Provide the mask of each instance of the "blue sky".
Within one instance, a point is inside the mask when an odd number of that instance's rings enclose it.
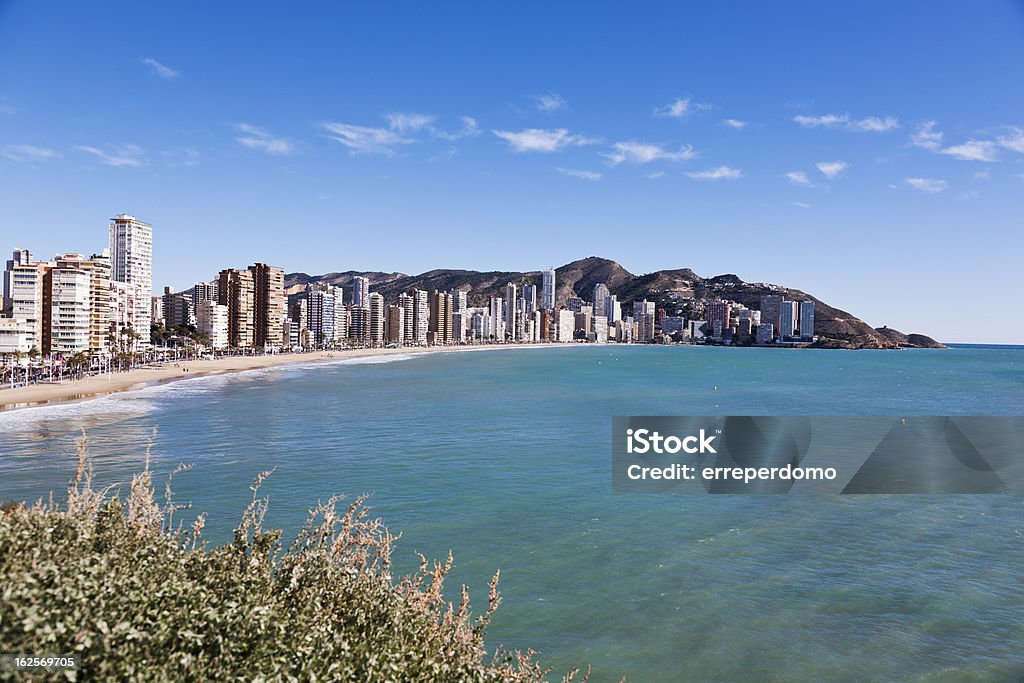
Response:
[[[634,273],[679,267],[802,288],[869,321],[952,341],[1024,342],[1024,318],[1014,310],[1024,237],[1024,2],[726,2],[680,7],[675,3],[322,3],[284,4],[0,2],[0,248],[28,247],[39,256],[103,248],[108,217],[127,211],[155,225],[154,284],[184,288],[225,268],[261,261],[312,273],[351,269],[420,272],[437,267],[533,270],[592,255],[614,258]]]

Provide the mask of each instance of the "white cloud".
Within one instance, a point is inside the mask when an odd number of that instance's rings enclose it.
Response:
[[[51,149],[27,145],[9,145],[4,147],[0,150],[0,154],[7,158],[15,161],[38,162],[59,158],[62,156],[59,152]]]
[[[785,176],[792,184],[809,187],[813,186],[813,184],[810,180],[805,172],[801,171],[793,171],[785,174]]]
[[[150,67],[151,67],[153,74],[163,79],[172,80],[180,76],[181,72],[165,65],[152,58],[147,57],[139,59],[141,63]]]
[[[616,142],[613,146],[614,152],[603,154],[609,161],[610,165],[615,166],[623,162],[640,165],[662,160],[667,161],[684,161],[697,157],[698,153],[694,151],[692,145],[684,145],[677,151],[668,151],[659,145],[634,141]]]
[[[124,145],[109,145],[106,150],[90,146],[75,146],[74,149],[95,156],[101,163],[116,167],[141,167],[147,163],[144,150],[139,146],[131,144]]]
[[[911,144],[920,148],[932,150],[937,150],[941,148],[943,133],[935,130],[937,122],[932,119],[921,124],[911,136]]]
[[[331,134],[329,137],[350,149],[352,154],[379,154],[393,157],[396,146],[413,143],[414,139],[406,137],[391,129],[362,126],[335,122],[327,122],[320,125]]]
[[[972,177],[976,180],[987,180],[991,178],[989,171],[986,170],[982,171],[978,171],[974,173]]]
[[[536,107],[539,111],[546,112],[553,112],[567,107],[567,101],[559,94],[553,92],[549,92],[543,95],[536,95],[531,97],[536,103]]]
[[[664,177],[666,174],[662,171],[656,171],[647,173],[645,177],[652,180],[658,179]]]
[[[731,118],[722,120],[722,124],[727,126],[738,130],[744,128],[749,125],[748,122]]]
[[[267,130],[245,123],[235,124],[236,129],[245,135],[235,138],[239,143],[249,148],[275,155],[290,155],[294,150],[294,144],[283,138],[274,137]]]
[[[161,155],[168,166],[175,167],[185,166],[190,167],[200,164],[200,152],[194,149],[188,148],[186,149],[163,151]]]
[[[390,128],[401,133],[414,132],[430,127],[436,119],[437,116],[413,113],[390,113],[386,115]]]
[[[699,180],[735,180],[743,177],[743,172],[739,169],[733,168],[726,166],[719,166],[717,168],[694,172],[688,172],[687,175],[691,178]]]
[[[653,112],[655,116],[671,118],[681,120],[686,118],[695,112],[710,109],[711,104],[694,102],[691,97],[681,97],[674,100],[664,107],[656,107]]]
[[[481,134],[475,118],[467,116],[461,116],[460,119],[462,126],[458,131],[452,132],[448,132],[432,127],[430,130],[433,136],[443,140],[452,141],[467,137],[471,137]]]
[[[1017,127],[1010,127],[1008,135],[998,136],[997,141],[1000,146],[1015,152],[1024,153],[1024,129]]]
[[[794,201],[789,203],[794,206],[799,208],[806,209],[811,208],[811,205],[807,203],[803,202]]]
[[[927,193],[940,193],[944,191],[948,185],[947,181],[939,179],[914,177],[914,178],[907,177],[904,181],[914,188]]]
[[[879,117],[871,116],[860,119],[851,119],[849,115],[825,114],[819,116],[797,115],[791,119],[802,127],[811,128],[819,127],[845,130],[855,132],[885,132],[901,127],[896,117]]]
[[[562,128],[558,129],[526,129],[519,131],[512,131],[492,130],[493,134],[509,143],[512,149],[517,153],[530,152],[550,153],[558,151],[567,147],[592,144],[594,141],[579,135],[570,134],[567,129]]]
[[[817,169],[830,180],[833,180],[839,176],[843,171],[849,167],[849,164],[843,161],[837,161],[825,162],[820,162],[815,165]]]
[[[964,143],[940,149],[938,152],[961,160],[976,161],[997,161],[996,153],[997,147],[995,143],[990,141],[972,139]]]
[[[557,171],[568,176],[594,181],[598,181],[603,177],[602,173],[590,171],[564,168],[558,166]]]

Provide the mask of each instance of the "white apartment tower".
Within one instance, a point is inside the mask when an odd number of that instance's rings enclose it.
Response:
[[[135,315],[136,332],[141,335],[143,345],[148,345],[151,320],[151,308],[149,298],[152,294],[152,226],[126,214],[120,214],[111,219],[109,230],[110,280],[136,285],[143,295],[136,298],[137,308]]]

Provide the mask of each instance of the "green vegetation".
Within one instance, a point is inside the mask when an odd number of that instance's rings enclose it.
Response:
[[[489,604],[482,615],[472,617],[465,586],[458,604],[446,602],[441,591],[452,561],[430,563],[421,556],[421,572],[404,578],[392,578],[390,561],[396,537],[370,516],[362,498],[339,510],[337,498],[315,507],[296,541],[284,548],[281,533],[261,527],[268,501],[257,493],[268,472],[260,473],[252,487],[253,495],[230,544],[210,549],[202,542],[203,516],[189,528],[174,524],[174,513],[183,508],[172,500],[170,478],[162,502],[155,496],[149,466],[133,479],[127,500],[93,489],[83,436],[77,470],[64,503],[6,504],[0,511],[0,652],[78,655],[83,669],[59,674],[91,680],[526,681],[544,681],[546,673],[532,659],[532,653],[485,653],[483,632],[499,602],[497,573],[490,585]]]

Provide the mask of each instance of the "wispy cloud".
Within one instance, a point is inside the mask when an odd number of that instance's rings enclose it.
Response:
[[[709,104],[695,102],[689,97],[681,97],[674,100],[664,107],[658,107],[654,109],[654,116],[673,118],[680,120],[686,118],[697,111],[705,110],[710,108]]]
[[[558,172],[568,176],[579,178],[591,181],[598,181],[603,177],[603,173],[557,167]]]
[[[849,164],[843,161],[836,160],[838,161],[822,162],[816,163],[816,168],[830,180],[833,180],[839,176],[845,170],[849,167]]]
[[[558,129],[526,129],[519,131],[492,130],[493,134],[507,142],[515,153],[530,152],[549,153],[559,151],[567,147],[591,144],[597,142],[580,135],[572,134],[565,128]]]
[[[9,145],[4,147],[0,150],[0,154],[5,157],[14,161],[33,162],[40,162],[62,157],[59,152],[51,149],[27,145]]]
[[[997,160],[997,146],[994,142],[983,140],[976,140],[972,139],[960,144],[947,147],[937,150],[941,154],[947,155],[961,160],[974,161],[982,161],[989,162]]]
[[[719,166],[719,167],[702,171],[688,172],[686,175],[693,179],[702,180],[733,180],[742,178],[744,173],[739,169],[733,168],[726,166]]]
[[[103,164],[116,167],[141,167],[147,163],[144,150],[139,146],[131,144],[123,145],[109,145],[104,149],[91,146],[75,146],[74,149],[94,156]]]
[[[811,208],[810,204],[804,202],[795,201],[789,203],[794,206],[802,209],[806,209]]]
[[[538,110],[544,112],[553,112],[567,107],[567,102],[562,96],[557,93],[551,92],[541,95],[536,95],[532,96]]]
[[[912,134],[910,139],[911,145],[921,148],[931,150],[937,150],[941,148],[943,135],[942,132],[935,130],[938,123],[934,120],[922,122]]]
[[[800,171],[792,171],[785,174],[785,176],[789,181],[791,183],[799,186],[812,187],[813,185],[806,172]]]
[[[654,171],[646,174],[645,173],[645,177],[651,180],[659,179],[665,176],[665,172],[661,171]]]
[[[437,117],[432,115],[419,114],[415,113],[390,113],[386,115],[390,128],[400,133],[415,132],[431,127]]]
[[[943,192],[948,186],[947,181],[939,179],[915,177],[908,177],[904,181],[915,189],[928,193],[934,194]]]
[[[722,121],[723,125],[730,127],[734,129],[740,130],[748,126],[750,124],[748,122],[736,119],[731,118],[727,118]]]
[[[1001,146],[1009,150],[1020,153],[1024,153],[1024,129],[1013,126],[1008,128],[1008,133],[997,138],[997,143]]]
[[[657,161],[683,161],[695,158],[698,154],[691,145],[684,145],[677,151],[670,151],[665,149],[660,145],[634,141],[617,142],[613,146],[614,151],[601,155],[607,158],[610,165],[616,166],[622,163],[641,165]]]
[[[852,119],[848,114],[825,114],[816,116],[808,115],[795,115],[792,120],[801,126],[807,128],[824,128],[837,129],[855,132],[887,132],[901,127],[896,117],[882,117],[870,116],[859,119]]]
[[[184,149],[163,151],[161,155],[167,165],[173,167],[179,167],[183,166],[188,167],[197,166],[200,162],[200,154],[198,150],[188,148]]]
[[[437,138],[448,141],[453,141],[468,137],[472,137],[480,134],[480,130],[477,125],[477,121],[473,117],[467,116],[460,116],[461,128],[453,132],[448,132],[432,126],[430,130],[431,135]]]
[[[167,66],[150,57],[140,58],[140,63],[149,66],[153,74],[163,79],[172,80],[177,78],[181,75],[180,71]]]
[[[405,136],[394,130],[387,128],[370,127],[336,122],[327,122],[320,125],[330,133],[329,137],[351,150],[351,154],[379,154],[387,156],[394,156],[396,146],[414,143],[414,139]]]
[[[295,148],[293,143],[286,139],[275,137],[269,132],[259,127],[245,123],[239,123],[234,126],[243,135],[236,137],[236,141],[248,148],[274,155],[289,155],[293,153]]]

